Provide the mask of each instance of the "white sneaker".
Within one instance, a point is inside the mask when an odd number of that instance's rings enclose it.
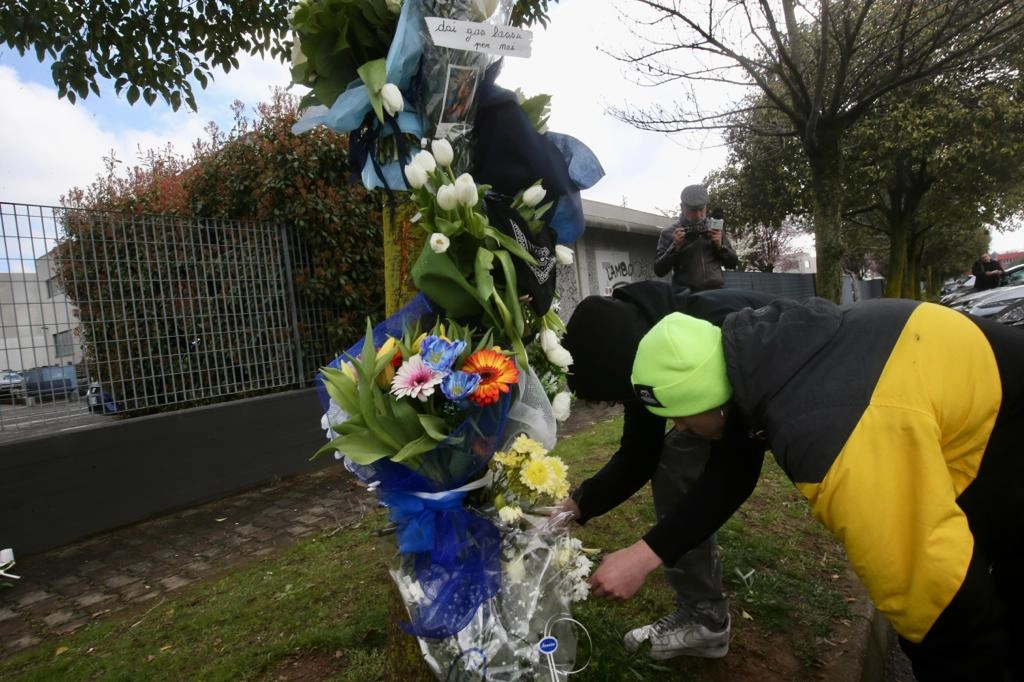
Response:
[[[722,658],[728,653],[731,621],[728,615],[724,629],[720,631],[713,631],[704,626],[688,620],[689,616],[680,610],[660,619],[652,624],[633,629],[624,636],[624,646],[630,652],[635,652],[645,640],[652,644],[648,656],[653,659],[663,660],[682,655],[709,658]]]

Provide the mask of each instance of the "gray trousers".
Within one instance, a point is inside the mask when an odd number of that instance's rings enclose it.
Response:
[[[665,567],[665,576],[676,594],[677,607],[695,622],[717,631],[724,626],[728,613],[728,602],[722,592],[721,564],[715,534],[683,556],[674,565]],[[674,430],[667,433],[657,471],[651,481],[656,516],[660,521],[672,508],[680,496],[685,493],[702,472],[709,456],[709,442]]]

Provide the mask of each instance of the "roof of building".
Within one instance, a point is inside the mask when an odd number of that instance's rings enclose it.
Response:
[[[582,202],[587,226],[627,232],[636,232],[654,234],[659,234],[661,230],[673,223],[676,218],[594,201],[583,198]]]

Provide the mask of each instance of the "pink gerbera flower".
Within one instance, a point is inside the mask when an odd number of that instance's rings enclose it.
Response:
[[[406,397],[414,398],[424,401],[433,394],[434,388],[442,382],[445,373],[434,370],[425,365],[420,355],[416,354],[403,363],[394,376],[391,386],[391,393],[399,398]]]

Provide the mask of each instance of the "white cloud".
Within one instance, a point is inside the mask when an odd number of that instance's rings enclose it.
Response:
[[[45,86],[25,80],[10,66],[0,66],[0,92],[5,93],[5,104],[0,109],[0,125],[7,133],[0,142],[0,154],[4,160],[0,173],[0,202],[57,205],[61,196],[73,187],[89,185],[104,169],[103,159],[113,153],[127,165],[137,164],[140,152],[170,146],[179,154],[188,154],[195,140],[205,137],[204,128],[211,119],[223,127],[231,126],[231,103],[238,98],[251,107],[260,101],[269,100],[273,85],[288,85],[288,72],[284,64],[240,57],[241,68],[226,74],[219,74],[207,90],[196,90],[199,113],[183,110],[174,112],[160,102],[151,107],[141,103],[131,105],[115,95],[110,85],[102,86],[101,98],[90,97],[73,104],[57,97],[54,85]],[[12,58],[9,63],[17,65],[19,60]]]

